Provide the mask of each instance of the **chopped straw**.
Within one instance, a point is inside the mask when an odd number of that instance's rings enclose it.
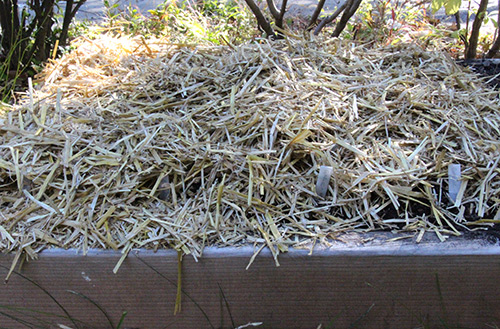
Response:
[[[469,228],[472,221],[484,227],[500,220],[499,195],[500,118],[498,92],[486,86],[476,75],[460,67],[444,53],[424,51],[413,44],[376,48],[346,43],[336,39],[268,41],[264,40],[236,47],[175,44],[166,40],[102,36],[95,40],[80,39],[74,44],[75,50],[47,66],[39,78],[39,87],[30,89],[25,102],[0,117],[0,249],[21,251],[32,257],[46,246],[81,249],[110,248],[124,252],[119,264],[133,248],[173,248],[198,258],[206,246],[255,244],[257,253],[266,245],[275,257],[305,240],[324,242],[347,230],[365,231],[379,229],[412,232],[420,240],[426,231],[443,238]],[[459,199],[448,195],[448,166],[461,164]],[[321,166],[329,167],[329,177],[319,196],[315,188]]]

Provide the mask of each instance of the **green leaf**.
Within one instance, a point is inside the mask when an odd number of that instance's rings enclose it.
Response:
[[[462,2],[462,0],[446,0],[445,5],[445,10],[447,15],[453,15],[458,12]]]
[[[495,28],[498,29],[499,25],[497,21],[495,19],[491,18],[490,18]]]
[[[447,15],[452,15],[459,11],[462,1],[463,0],[432,0],[431,9],[432,7],[432,13],[435,14],[438,10],[444,6],[445,7],[445,11]]]
[[[432,10],[433,15],[434,14],[441,8],[442,8],[447,0],[432,0],[431,6]]]

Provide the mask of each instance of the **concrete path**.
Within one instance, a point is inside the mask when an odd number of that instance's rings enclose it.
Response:
[[[86,19],[94,21],[99,21],[104,19],[106,10],[103,0],[87,0],[80,10],[77,14],[77,18],[82,20]],[[119,10],[124,10],[129,6],[136,9],[142,14],[147,15],[148,10],[154,9],[165,1],[162,0],[110,0],[110,3],[119,3]],[[316,7],[317,0],[289,0],[289,6],[288,11],[289,15],[299,15],[307,17],[311,15]],[[326,0],[324,8],[327,13],[332,12],[343,0]],[[491,14],[498,10],[498,0],[489,0],[488,10]],[[469,1],[463,0],[461,11],[462,21],[465,21],[468,2]],[[440,19],[447,18],[443,10],[441,10],[435,15]],[[473,0],[472,8],[477,8],[479,1],[477,0]]]
[[[77,18],[82,20],[87,19],[93,21],[100,21],[104,18],[106,10],[103,0],[88,0],[81,8],[77,14]],[[142,14],[147,15],[148,11],[154,9],[165,1],[160,0],[117,0],[116,2],[119,6],[118,10],[126,10],[128,6],[136,9]],[[290,5],[288,10],[290,14],[298,14],[311,15],[316,7],[317,1],[313,0],[289,0]],[[332,12],[339,4],[340,0],[326,0],[324,8],[328,12]],[[243,3],[243,0],[238,0]]]
[[[76,18],[80,20],[102,21],[105,18],[106,8],[103,0],[87,0],[77,13]],[[144,15],[146,15],[148,10],[154,9],[164,2],[163,0],[122,0],[114,1],[110,1],[111,4],[118,3],[119,7],[119,10],[126,10],[129,6],[137,10]]]

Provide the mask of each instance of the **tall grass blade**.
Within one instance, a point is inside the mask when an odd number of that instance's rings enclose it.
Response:
[[[5,317],[15,321],[21,324],[26,327],[31,328],[43,328],[36,325],[27,321],[16,317],[4,312],[0,311],[0,315],[2,315]]]
[[[92,299],[81,293],[70,290],[66,290],[69,292],[86,300],[93,304],[106,318],[109,324],[111,329],[114,329],[115,327],[112,321],[112,320],[105,310],[96,302],[92,300]]]
[[[334,324],[337,319],[341,317],[342,311],[341,311],[339,312],[335,315],[333,319],[329,320],[328,324],[325,327],[325,329],[334,329]]]
[[[448,320],[447,322],[448,317],[445,304],[444,302],[444,298],[442,292],[440,282],[438,273],[435,273],[436,285],[437,291],[438,293],[440,306],[442,314],[442,317],[440,317],[440,320],[443,324],[446,329]]]
[[[73,324],[77,329],[79,327],[78,326],[73,318],[64,307],[64,306],[57,301],[58,300],[54,298],[52,294],[39,284],[35,281],[24,275],[14,270],[14,271],[11,272],[26,280],[38,288],[46,294],[49,298],[53,300],[64,313],[67,317]],[[9,269],[6,267],[2,265],[0,265],[0,266],[8,271]]]
[[[177,269],[178,273],[177,282],[177,292],[174,310],[174,315],[175,315],[181,312],[182,296],[182,253],[179,249],[177,252],[177,265],[178,263]]]
[[[236,328],[236,326],[230,309],[229,304],[225,295],[219,283],[217,283],[220,293],[225,304],[225,306],[228,312],[231,322],[231,324],[232,328]],[[222,318],[223,320],[223,317]]]
[[[34,319],[38,321],[39,325],[45,328],[50,328],[51,322],[42,319],[41,316],[63,319],[66,319],[66,316],[53,313],[49,312],[46,312],[30,308],[17,306],[7,305],[0,305],[0,309],[11,312],[10,314],[16,313],[18,317],[22,317],[25,319],[29,318],[30,319]]]
[[[356,328],[359,323],[364,319],[375,305],[375,303],[373,303],[360,317],[349,326],[350,329]]]
[[[123,324],[125,318],[127,314],[127,311],[124,311],[116,328],[116,329],[120,329]]]

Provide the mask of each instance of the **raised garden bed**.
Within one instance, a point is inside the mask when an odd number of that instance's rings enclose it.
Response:
[[[86,328],[111,328],[107,319],[93,302],[98,304],[116,326],[123,312],[127,312],[122,328],[234,328],[248,323],[261,324],[259,328],[316,328],[320,324],[325,328],[493,328],[500,324],[500,246],[483,238],[463,239],[451,239],[444,243],[428,239],[417,245],[413,239],[390,240],[402,236],[386,233],[377,233],[368,235],[346,234],[327,248],[317,246],[314,251],[293,249],[279,257],[280,267],[276,266],[269,249],[262,250],[249,268],[245,270],[255,250],[252,246],[237,248],[206,248],[203,257],[196,263],[192,257],[185,257],[182,262],[182,308],[179,314],[173,315],[176,299],[177,265],[177,251],[162,250],[155,253],[147,250],[133,251],[115,275],[112,271],[122,254],[112,251],[92,250],[85,256],[73,250],[46,250],[40,254],[39,260],[24,263],[22,273],[45,289],[62,305],[78,324]],[[1,313],[0,317],[3,328],[24,328],[20,323],[6,317],[5,313],[32,323],[62,323],[70,327],[74,326],[57,304],[38,287],[14,273],[8,284],[3,287],[0,295]],[[13,256],[1,255],[0,264],[8,268]],[[59,318],[34,311],[58,314]],[[90,301],[67,290],[85,295]],[[17,307],[15,311],[4,306]],[[4,268],[0,274],[7,274]]]
[[[42,75],[43,87],[29,92],[25,101],[0,118],[0,232],[3,269],[5,275],[16,266],[0,298],[6,327],[49,325],[64,322],[66,326],[116,327],[123,311],[128,311],[124,324],[128,328],[188,328],[233,327],[262,321],[264,327],[309,328],[332,322],[335,327],[398,328],[460,325],[474,327],[495,324],[499,317],[499,246],[482,237],[467,241],[462,235],[491,226],[500,220],[499,195],[500,127],[498,91],[485,86],[475,75],[462,69],[443,53],[429,52],[412,45],[370,48],[334,40],[307,40],[297,37],[271,43],[267,40],[239,47],[206,47],[172,42],[168,39],[116,38],[105,35],[96,40],[81,39],[75,51],[48,66]],[[186,255],[182,264],[182,311],[173,317],[177,293],[178,251]],[[366,233],[381,230],[400,232],[396,235]],[[310,243],[317,243],[311,255],[307,249]]]

